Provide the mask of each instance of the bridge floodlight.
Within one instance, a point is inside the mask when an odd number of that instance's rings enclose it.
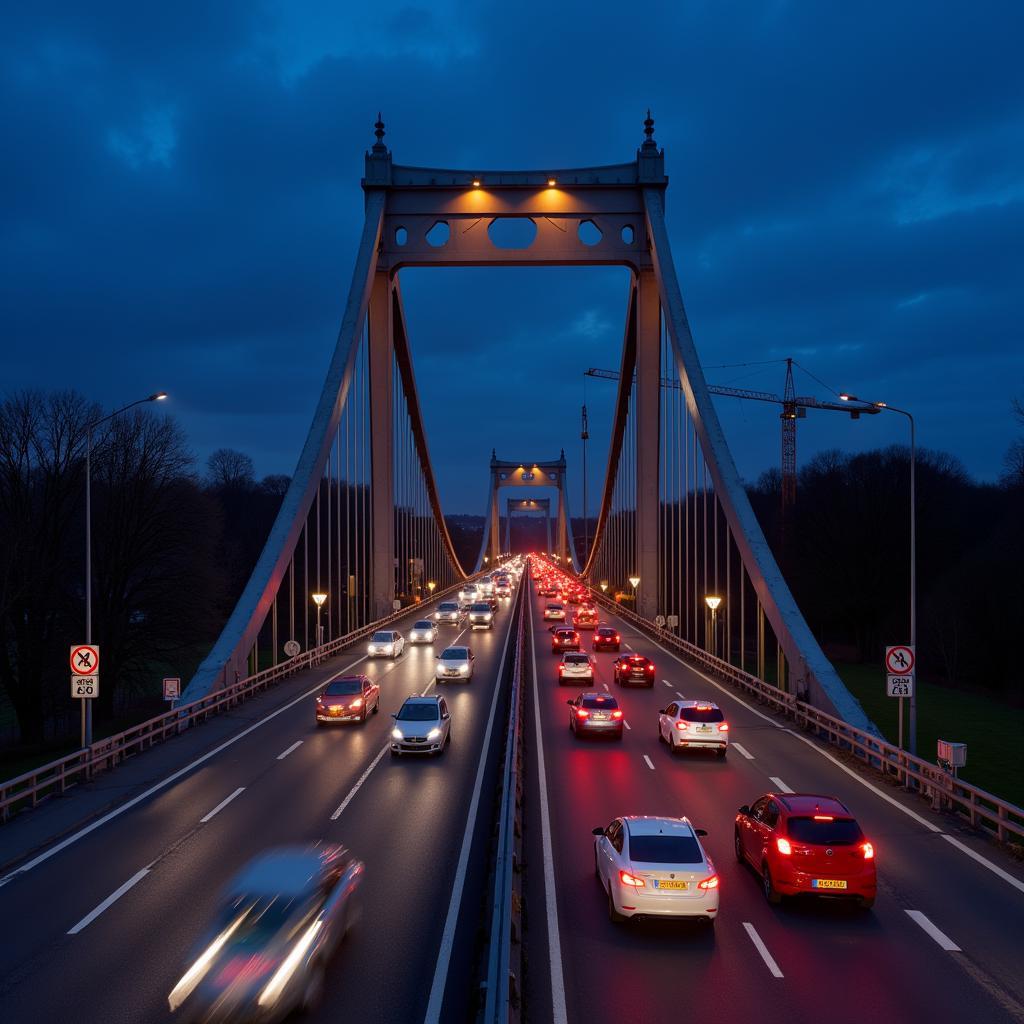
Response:
[[[553,188],[556,186],[557,182],[554,177],[550,177],[547,182],[548,188]]]
[[[640,582],[640,576],[629,576],[628,579],[635,591],[638,586]]]
[[[481,179],[475,177],[472,181],[472,186],[475,188],[479,188],[481,185]]]
[[[323,606],[328,596],[327,593],[317,592],[312,594],[311,595],[312,599],[318,608]]]
[[[715,611],[720,605],[723,599],[719,596],[709,595],[705,597],[705,601],[709,609]]]
[[[603,580],[599,583],[602,592],[606,592],[609,585],[607,580]]]

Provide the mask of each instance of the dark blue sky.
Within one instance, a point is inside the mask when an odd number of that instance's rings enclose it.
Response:
[[[200,461],[221,445],[250,452],[260,474],[293,470],[336,335],[362,215],[361,162],[380,108],[396,162],[473,168],[589,165],[632,159],[650,105],[670,177],[668,209],[677,267],[702,360],[709,366],[794,356],[827,384],[887,400],[917,413],[920,443],[954,453],[978,479],[995,479],[1015,429],[1010,398],[1024,395],[1021,313],[1024,249],[1024,8],[1020,4],[572,3],[357,5],[318,3],[9,4],[0,22],[0,314],[3,351],[1,388],[74,386],[110,406],[158,387],[168,390]],[[506,457],[550,456],[563,446],[576,468],[583,368],[618,365],[626,287],[624,270],[408,271],[403,284],[429,435],[446,509],[481,513],[490,449]],[[778,463],[778,419],[774,407],[723,400],[719,407],[741,471],[750,478]],[[894,415],[859,421],[818,413],[799,424],[799,459],[825,447],[867,448],[905,439],[905,423]],[[614,386],[590,381],[592,481],[601,477]],[[707,370],[710,381],[779,391],[784,370],[774,366]],[[803,376],[797,391],[829,398],[823,387]]]

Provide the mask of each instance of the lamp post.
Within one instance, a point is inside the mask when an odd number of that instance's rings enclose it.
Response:
[[[640,577],[635,575],[628,577],[628,581],[631,583],[633,590],[633,611],[635,612],[637,608],[637,601],[636,594],[638,586],[640,582]]]
[[[432,597],[434,591],[437,585],[434,580],[427,581],[427,587],[430,593],[431,597]]]
[[[916,446],[915,423],[913,415],[908,411],[891,406],[884,402],[870,402],[848,393],[844,393],[839,396],[842,401],[857,402],[882,410],[897,413],[906,417],[909,422],[910,434],[910,595],[909,602],[910,624],[910,646],[916,651],[916,474]],[[908,749],[911,754],[916,754],[917,696],[917,687],[915,679],[910,698],[909,735]],[[900,722],[902,727],[903,698],[899,697]]]
[[[310,594],[316,606],[317,610],[316,640],[317,654],[317,662],[319,663],[321,657],[319,649],[323,643],[323,631],[321,623],[321,612],[328,595],[322,592],[317,592]]]
[[[149,402],[165,400],[168,396],[165,392],[157,392],[146,397],[129,403],[104,416],[93,421],[86,426],[85,496],[86,544],[85,558],[86,596],[86,644],[92,644],[92,585],[91,554],[91,447],[92,431],[96,428],[135,406]],[[91,699],[83,698],[81,713],[81,747],[89,747],[92,743],[92,708]]]
[[[709,653],[713,656],[717,657],[717,639],[716,618],[717,610],[722,601],[722,597],[715,595],[706,595],[705,602],[711,613],[711,649]]]
[[[606,593],[609,585],[607,580],[602,580],[599,585],[603,593]]]

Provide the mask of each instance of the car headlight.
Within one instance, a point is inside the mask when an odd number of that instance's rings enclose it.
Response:
[[[435,740],[440,737],[441,733],[440,728],[435,727],[428,733],[427,738],[429,740]]]
[[[383,649],[385,654],[389,654],[393,653],[394,645],[390,643],[385,645]]]
[[[484,617],[486,622],[487,620],[488,622],[492,620],[492,615],[491,613],[487,613]]]
[[[404,735],[399,728],[395,727],[392,732],[392,738],[400,741],[404,739]]]
[[[469,671],[469,664],[462,664],[460,667],[460,673],[464,675],[468,675]]]
[[[434,616],[435,620],[439,620],[441,617],[441,613],[436,611]]]

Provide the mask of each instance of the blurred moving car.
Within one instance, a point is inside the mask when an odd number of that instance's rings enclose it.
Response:
[[[456,678],[470,680],[473,675],[473,664],[475,657],[471,649],[465,646],[452,646],[444,650],[437,658],[437,664],[435,670],[435,677],[438,682]]]
[[[734,843],[737,860],[750,864],[760,875],[763,894],[769,903],[778,904],[784,895],[810,894],[821,897],[856,899],[865,910],[873,906],[878,891],[874,844],[868,841],[846,805],[834,797],[801,793],[789,794],[768,793],[749,806],[740,807],[735,819]]]
[[[588,654],[578,651],[564,653],[558,667],[558,683],[571,682],[585,682],[594,683],[594,673],[593,664]]]
[[[435,620],[439,623],[459,625],[465,615],[459,602],[455,601],[444,601],[439,604],[434,616]]]
[[[567,700],[570,709],[569,716],[569,727],[575,736],[588,735],[608,735],[621,740],[623,736],[623,712],[619,707],[615,697],[602,692],[585,692],[579,694],[575,699]]]
[[[693,827],[688,818],[625,816],[614,819],[607,828],[594,827],[595,874],[607,894],[609,919],[616,924],[633,917],[674,917],[702,919],[714,923],[719,907],[719,878],[700,841],[707,832]]]
[[[380,686],[364,675],[342,676],[330,682],[326,687],[315,699],[315,710],[316,722],[318,726],[331,722],[356,721],[365,722],[370,711],[375,714],[379,712]]]
[[[584,606],[578,609],[574,615],[573,624],[576,629],[596,629],[598,620],[596,611],[592,607]]]
[[[374,633],[367,646],[367,655],[371,657],[380,656],[396,658],[403,654],[405,643],[404,638],[400,632],[393,630],[382,630]]]
[[[613,627],[603,624],[597,626],[594,633],[592,641],[593,651],[608,650],[619,652],[621,640],[620,634]]]
[[[672,751],[689,748],[712,749],[723,759],[727,754],[729,735],[729,725],[721,709],[714,702],[699,700],[678,700],[659,710],[658,728],[660,741],[667,742]]]
[[[637,653],[632,653],[627,655],[623,655],[613,661],[613,679],[616,684],[621,685],[639,684],[653,687],[655,679],[655,664],[645,656]]]
[[[415,621],[410,632],[409,640],[411,644],[433,644],[437,637],[437,631],[436,627],[432,621],[428,619],[423,619]]]
[[[445,698],[436,696],[416,696],[407,698],[399,712],[394,715],[395,725],[392,731],[390,748],[393,757],[404,753],[440,754],[450,742],[450,715]]]
[[[252,860],[226,888],[214,924],[188,957],[190,965],[168,996],[169,1009],[195,1021],[280,1021],[293,1011],[314,1010],[322,996],[326,967],[335,948],[357,917],[356,897],[365,867],[340,845],[318,844],[309,846],[291,846],[270,850]]]

